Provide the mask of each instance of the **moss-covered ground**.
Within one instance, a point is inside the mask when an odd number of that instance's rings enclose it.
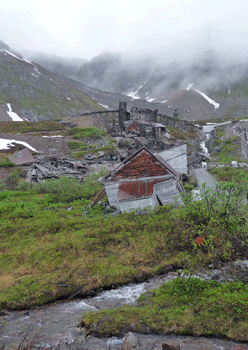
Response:
[[[29,123],[31,122],[27,122],[23,121],[25,122],[0,122],[0,133],[5,134],[25,133],[34,132],[45,132],[58,131],[62,131],[66,130],[66,128],[62,123],[53,121],[37,122]]]
[[[179,278],[173,281],[163,284],[160,288],[144,294],[140,297],[136,306],[125,306],[106,311],[86,313],[81,322],[81,326],[86,327],[88,334],[115,336],[119,336],[129,331],[133,331],[141,333],[147,333],[166,334],[171,333],[192,335],[197,336],[211,336],[224,337],[228,339],[233,339],[237,341],[248,341],[248,285],[231,282],[224,284],[218,282],[204,281],[197,278]]]

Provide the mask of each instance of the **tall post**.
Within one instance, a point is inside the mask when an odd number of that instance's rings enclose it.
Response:
[[[118,117],[119,127],[122,132],[124,129],[124,122],[126,118],[126,112],[127,106],[127,102],[119,102],[119,112]]]

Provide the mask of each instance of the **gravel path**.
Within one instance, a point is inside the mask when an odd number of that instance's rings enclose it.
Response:
[[[198,169],[194,169],[194,172],[197,179],[198,184],[197,188],[199,191],[202,187],[203,183],[207,183],[205,184],[210,188],[214,187],[214,184],[218,182],[207,170],[206,168],[200,168]]]

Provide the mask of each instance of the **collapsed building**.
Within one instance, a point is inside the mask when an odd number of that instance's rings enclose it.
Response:
[[[71,178],[75,178],[82,181],[84,175],[88,170],[88,165],[80,161],[76,161],[68,159],[60,159],[55,157],[48,160],[43,159],[41,160],[37,159],[35,163],[32,164],[32,166],[27,173],[26,180],[24,180],[30,184],[43,181],[51,178],[55,178],[59,179],[62,175]]]
[[[113,171],[105,177],[103,183],[108,199],[110,205],[117,208],[121,213],[130,211],[136,209],[140,209],[148,207],[153,207],[173,203],[182,204],[180,194],[184,189],[178,172],[174,169],[161,157],[153,154],[147,149],[143,147],[126,159]]]

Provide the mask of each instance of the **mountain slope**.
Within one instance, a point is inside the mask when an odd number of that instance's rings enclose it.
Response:
[[[203,97],[200,93],[193,89],[187,90],[182,90],[167,101],[167,104],[174,108],[178,108],[179,115],[185,114],[190,116],[190,120],[196,120],[198,121],[208,119],[215,113],[215,109],[214,105],[208,102],[206,98]]]
[[[76,115],[90,111],[103,109],[99,104],[86,94],[81,91],[76,89],[69,85],[57,75],[48,71],[40,66],[27,60],[17,53],[13,51],[5,44],[0,41],[0,106],[4,111],[8,110],[6,104],[10,103],[13,110],[21,117],[31,120],[35,118],[39,120],[54,120]]]

